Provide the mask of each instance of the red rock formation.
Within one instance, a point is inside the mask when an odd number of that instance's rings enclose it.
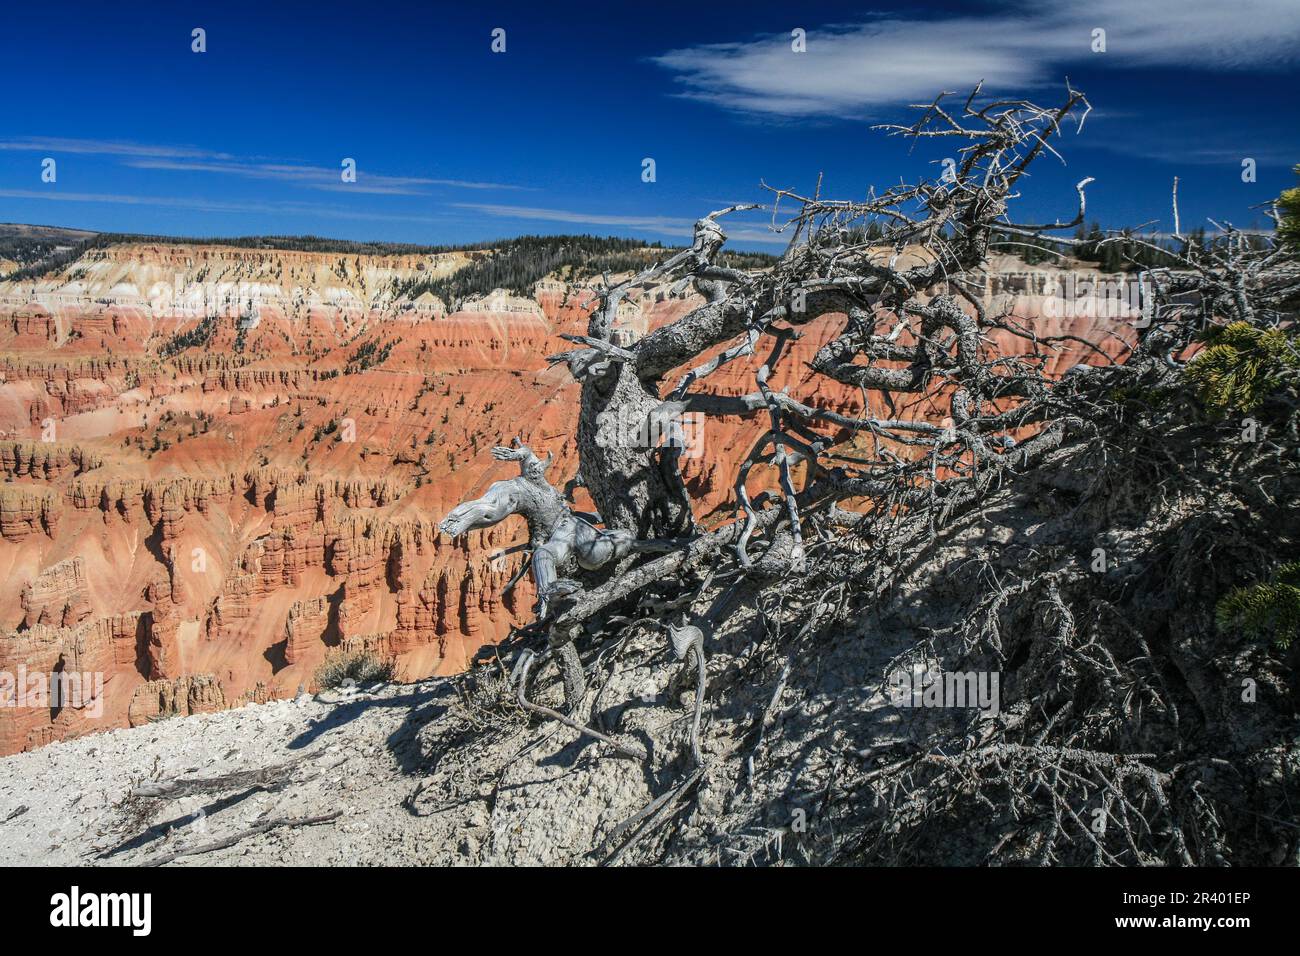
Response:
[[[335,645],[394,654],[406,678],[457,671],[482,647],[529,618],[534,595],[529,575],[504,594],[523,558],[492,555],[525,539],[522,523],[509,522],[454,543],[438,536],[434,524],[450,507],[512,471],[489,455],[492,446],[515,436],[556,457],[551,473],[561,482],[578,471],[573,436],[579,390],[564,369],[547,366],[545,356],[571,347],[558,335],[584,331],[591,293],[551,279],[538,283],[531,300],[491,295],[448,316],[441,302],[392,300],[394,281],[449,274],[477,256],[351,256],[177,244],[135,244],[92,249],[60,275],[18,288],[0,281],[0,539],[0,627],[22,629],[0,639],[0,665],[52,669],[61,661],[98,657],[107,676],[103,717],[92,723],[33,711],[16,723],[0,714],[0,755],[95,728],[293,694]],[[705,425],[703,456],[683,462],[697,512],[711,520],[731,510],[735,468],[761,432],[762,421],[723,417]],[[1041,331],[1128,335],[1124,321],[1064,316],[1046,308],[1060,273],[1007,260],[992,264],[989,296],[1018,295],[1017,314]],[[811,387],[805,362],[843,323],[831,315],[805,327],[773,384],[850,416],[862,413],[860,393],[823,380]],[[619,334],[626,342],[683,315],[695,302],[652,289],[619,314]],[[753,391],[757,358],[733,362],[706,380],[706,388],[731,396]],[[167,346],[178,331],[193,331],[211,315],[212,339],[174,354]],[[245,283],[246,298],[231,304],[203,298],[219,283]],[[367,343],[382,360],[360,371],[354,355]],[[756,467],[750,490],[771,487],[775,476]],[[1065,349],[1052,368],[1061,373],[1078,358]],[[169,290],[157,309],[150,290],[159,281]]]
[[[68,628],[73,627],[93,614],[86,579],[84,562],[79,556],[62,561],[47,568],[25,587],[22,593],[21,603],[24,613],[23,628],[30,628],[38,624]]]
[[[82,622],[74,628],[41,624],[0,638],[0,753],[14,753],[60,739],[66,739],[114,726],[107,713],[109,685],[117,671],[115,664],[115,637],[123,622],[110,618]]]
[[[296,601],[290,608],[285,629],[286,636],[285,659],[287,663],[294,664],[313,657],[317,646],[325,643],[329,626],[330,604],[328,597],[320,597],[312,599]]]
[[[21,542],[33,535],[45,535],[51,538],[56,534],[62,517],[62,506],[59,496],[50,490],[28,486],[0,486],[0,536],[7,542]]]
[[[97,455],[78,445],[50,442],[22,441],[0,442],[0,471],[8,478],[27,477],[40,480],[55,481],[66,476],[77,475],[101,466],[103,461]]]
[[[218,681],[212,675],[200,674],[168,680],[152,680],[136,688],[131,698],[128,711],[129,726],[136,727],[156,720],[215,711],[227,708],[227,699]]]

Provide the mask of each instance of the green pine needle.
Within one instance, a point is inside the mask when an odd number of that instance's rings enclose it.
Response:
[[[1216,623],[1221,632],[1238,628],[1250,639],[1255,640],[1271,635],[1277,647],[1285,651],[1300,632],[1300,562],[1292,562],[1282,566],[1271,581],[1234,589],[1222,598],[1216,606]]]
[[[1215,329],[1205,337],[1206,348],[1189,363],[1186,370],[1187,377],[1196,387],[1200,398],[1208,408],[1220,412],[1234,411],[1247,412],[1256,407],[1300,371],[1300,354],[1288,334],[1282,330],[1260,328],[1245,322],[1235,322]]]

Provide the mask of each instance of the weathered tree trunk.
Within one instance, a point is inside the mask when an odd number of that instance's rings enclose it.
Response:
[[[686,488],[668,460],[668,450],[650,448],[644,440],[650,413],[662,403],[658,395],[652,393],[638,377],[630,363],[612,363],[604,375],[593,375],[583,383],[578,442],[582,477],[606,526],[631,531],[637,539],[685,537],[693,525]]]

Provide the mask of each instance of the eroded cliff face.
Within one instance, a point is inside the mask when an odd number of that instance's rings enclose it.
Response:
[[[408,680],[462,670],[476,651],[528,619],[535,594],[527,575],[507,594],[522,556],[496,554],[527,539],[520,519],[451,542],[435,525],[451,507],[514,471],[489,455],[492,446],[516,437],[556,459],[549,475],[559,485],[576,474],[577,387],[563,366],[549,367],[544,357],[571,347],[559,335],[584,332],[592,293],[554,281],[539,282],[532,297],[489,295],[451,314],[431,295],[405,301],[393,292],[403,280],[454,272],[477,254],[373,257],[182,245],[124,245],[95,250],[49,279],[0,287],[0,673],[103,673],[100,695],[75,707],[0,708],[0,755],[83,733],[295,694],[332,648],[371,648],[395,657]],[[700,516],[730,512],[735,471],[762,431],[759,420],[719,419],[705,425],[702,456],[684,461],[684,475]],[[1123,320],[1048,317],[1042,295],[1057,276],[1008,261],[991,277],[989,294],[1019,296],[1016,312],[1039,332],[1093,338],[1130,328]],[[809,375],[806,363],[843,323],[832,315],[805,327],[774,383],[811,402],[852,416],[863,413],[861,393]],[[654,289],[626,307],[619,323],[625,341],[683,315],[696,303]],[[753,391],[755,362],[740,360],[707,379],[707,389],[735,396]],[[1057,358],[1058,372],[1083,359],[1067,346]],[[757,468],[751,491],[772,481]],[[591,508],[580,487],[574,504]]]

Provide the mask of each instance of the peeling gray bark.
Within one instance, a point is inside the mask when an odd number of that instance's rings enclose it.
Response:
[[[694,526],[685,484],[665,460],[669,452],[642,444],[639,425],[648,421],[662,402],[657,394],[650,392],[628,363],[615,363],[602,374],[584,380],[578,428],[578,443],[584,481],[607,526],[627,531],[637,538],[673,538],[685,536]]]

